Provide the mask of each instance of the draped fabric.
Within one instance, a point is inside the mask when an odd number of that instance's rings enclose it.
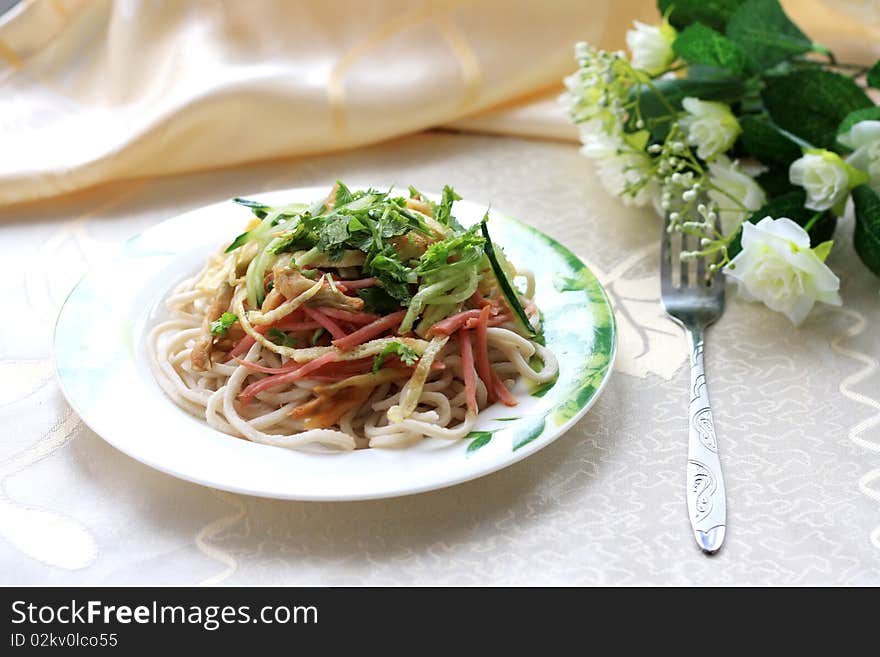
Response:
[[[562,77],[573,69],[572,43],[583,39],[615,49],[622,46],[625,29],[634,18],[657,21],[656,5],[649,0],[557,0],[539,3],[502,0],[373,0],[369,2],[254,0],[23,0],[0,19],[0,205],[41,198],[113,180],[215,168],[249,161],[346,149],[449,123],[470,130],[575,138],[554,101]],[[878,20],[867,3],[845,2],[851,13],[846,15],[814,0],[792,0],[788,8],[812,35],[815,27],[828,45],[868,56],[876,45]]]

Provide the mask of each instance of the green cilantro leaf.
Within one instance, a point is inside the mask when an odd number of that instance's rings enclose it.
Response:
[[[375,286],[374,287],[364,288],[357,291],[357,296],[364,300],[364,311],[374,314],[385,315],[396,311],[400,309],[400,304],[398,300],[391,296],[382,288]]]
[[[237,315],[225,311],[219,318],[210,324],[210,331],[212,336],[223,336],[238,319]]]
[[[455,264],[463,263],[472,264],[482,257],[484,251],[485,239],[480,233],[480,225],[475,225],[460,234],[455,234],[445,239],[430,245],[420,259],[416,271],[420,276],[435,272],[449,266],[451,257],[455,259]]]
[[[349,229],[350,217],[342,215],[332,216],[332,217],[325,221],[321,228],[316,246],[319,251],[330,254],[331,259],[336,259],[341,256],[349,236]]]
[[[465,230],[452,214],[452,208],[454,201],[463,199],[454,190],[453,188],[447,185],[443,189],[440,204],[436,207],[435,218],[440,224],[450,227],[457,231]]]
[[[392,355],[397,355],[404,364],[408,366],[413,366],[420,358],[413,349],[402,343],[394,341],[386,346],[382,351],[374,356],[372,371],[374,373],[378,372],[382,367],[386,357]]]
[[[336,190],[334,202],[334,207],[338,208],[351,202],[355,199],[352,193],[346,185],[337,179],[336,184]]]
[[[270,341],[277,345],[291,348],[295,348],[297,345],[296,339],[277,328],[270,328],[266,333],[266,335]]]
[[[381,251],[368,260],[364,270],[369,274],[378,278],[385,291],[404,305],[408,303],[411,297],[408,282],[409,269],[400,260],[396,251],[392,246],[388,245]]]

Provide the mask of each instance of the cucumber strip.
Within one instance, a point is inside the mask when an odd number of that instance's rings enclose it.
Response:
[[[255,239],[264,241],[271,230],[276,225],[276,221],[281,218],[288,218],[288,223],[297,218],[307,208],[306,204],[296,203],[278,208],[274,208],[255,201],[235,197],[234,202],[245,207],[249,207],[256,216],[261,219],[261,224],[250,231],[245,232],[237,236],[233,242],[226,248],[225,253],[229,253]]]
[[[488,212],[481,222],[481,229],[485,242],[484,249],[500,287],[513,313],[515,321],[529,337],[535,337],[536,333],[529,320],[514,288],[499,260],[487,228]]]
[[[272,211],[272,207],[257,201],[237,197],[233,199],[233,202],[251,209],[254,214],[259,218],[262,219]]]
[[[229,253],[233,251],[242,246],[249,241],[250,237],[250,230],[237,236],[233,242],[225,249],[225,253]]]

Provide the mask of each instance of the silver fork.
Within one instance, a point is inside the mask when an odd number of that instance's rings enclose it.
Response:
[[[691,385],[689,408],[689,434],[687,472],[687,503],[690,520],[696,541],[703,551],[710,554],[719,550],[724,540],[726,529],[726,499],[716,436],[706,383],[703,360],[704,330],[722,315],[724,307],[724,276],[719,271],[707,282],[705,257],[689,261],[680,260],[680,251],[697,249],[696,237],[667,232],[668,218],[662,236],[660,275],[661,279],[661,300],[667,314],[684,328],[690,349]]]

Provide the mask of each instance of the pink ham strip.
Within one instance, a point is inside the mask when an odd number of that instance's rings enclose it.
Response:
[[[476,414],[478,411],[476,399],[475,365],[471,340],[470,331],[466,330],[462,330],[459,335],[460,342],[463,374],[466,397],[467,407],[469,411]]]
[[[288,372],[298,368],[300,364],[292,360],[280,367],[274,368],[263,366],[249,361],[243,360],[235,356],[234,359],[238,364],[255,371],[272,374],[276,374]]]
[[[234,357],[239,356],[247,352],[255,342],[255,339],[249,335],[245,335],[234,347],[229,353],[229,357]]]
[[[446,318],[434,324],[428,331],[427,335],[430,336],[439,334],[444,335],[450,335],[461,328],[471,329],[475,329],[481,315],[481,309],[476,309],[466,310]],[[502,320],[501,310],[496,306],[487,302],[482,307],[490,307],[490,312],[489,326],[496,326],[509,320],[508,316],[504,315]]]
[[[518,401],[507,388],[501,380],[499,376],[495,371],[490,369],[490,375],[492,379],[492,383],[496,397],[506,405],[512,407],[518,405]]]
[[[468,310],[448,317],[436,323],[428,330],[427,335],[430,336],[438,334],[446,335],[450,335],[460,328],[470,319],[477,320],[480,316],[481,310]]]
[[[490,306],[484,306],[480,312],[478,321],[475,330],[476,344],[475,353],[476,351],[475,364],[477,372],[487,389],[487,395],[489,403],[494,403],[496,396],[494,382],[492,378],[493,371],[491,368],[488,353],[487,327],[490,311]]]
[[[338,353],[330,351],[326,353],[294,370],[270,376],[255,382],[246,387],[239,395],[241,402],[246,405],[252,400],[255,395],[262,391],[290,383],[303,378],[327,364],[338,360]]]
[[[299,321],[295,322],[280,322],[268,328],[275,328],[281,330],[295,332],[293,331],[314,330],[322,327],[322,324],[315,321]],[[259,331],[262,333],[265,331]]]
[[[333,279],[337,283],[342,283],[347,290],[353,290],[366,288],[374,286],[378,280],[374,277],[354,280],[347,280]]]
[[[336,339],[332,341],[333,345],[344,351],[349,350],[374,338],[391,329],[398,327],[406,314],[407,310],[402,310],[386,316],[366,325],[354,332],[342,338]]]
[[[487,326],[494,327],[499,326],[513,319],[508,315],[502,314],[489,318]],[[463,329],[475,329],[480,319],[469,319],[463,324]]]
[[[323,327],[332,335],[334,339],[339,339],[346,336],[346,332],[329,316],[315,309],[308,307],[303,307],[304,312],[312,319]]]
[[[325,307],[321,307],[316,309],[329,317],[361,325],[373,322],[380,318],[378,315],[367,313],[357,313],[340,309]]]
[[[303,330],[313,330],[322,326],[316,322],[302,321],[299,312],[295,311],[294,313],[285,317],[270,325],[260,325],[253,327],[259,334],[264,334],[271,328],[276,328],[280,330],[292,331]],[[255,339],[249,335],[245,335],[234,347],[229,353],[230,358],[242,355],[248,351],[255,342]]]

